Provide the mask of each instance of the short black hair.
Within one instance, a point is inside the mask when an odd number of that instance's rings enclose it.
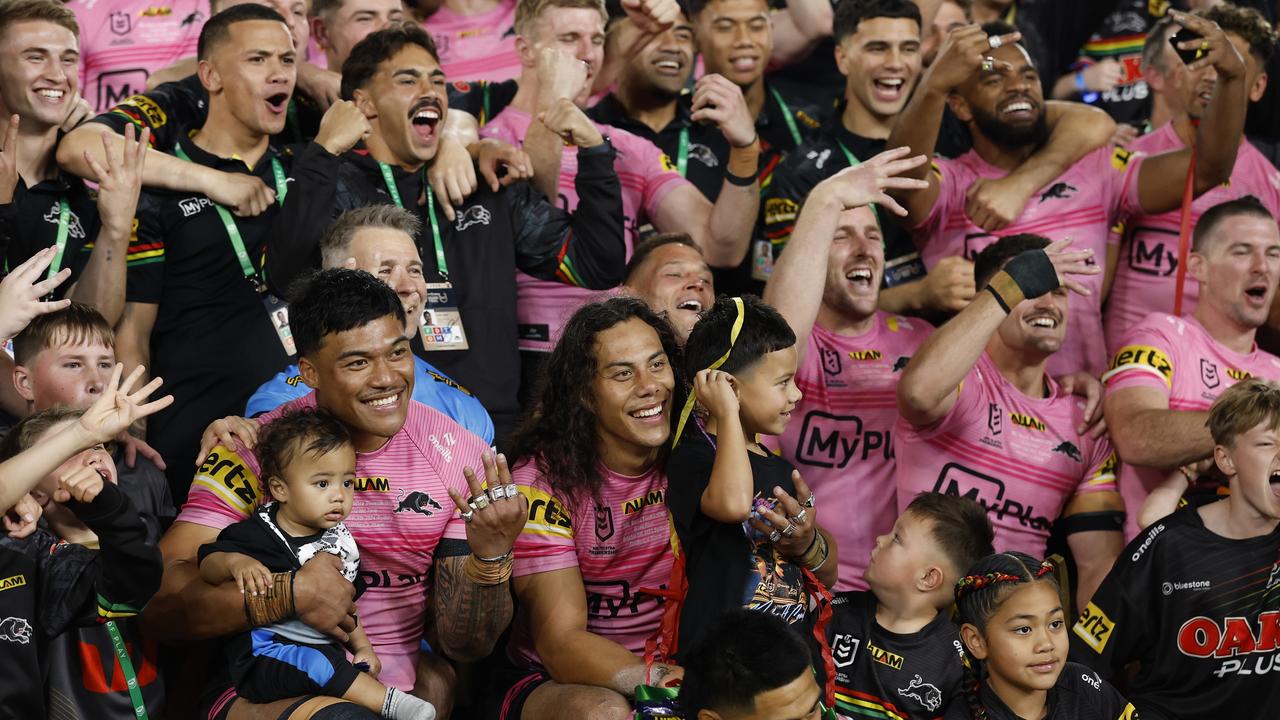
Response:
[[[1192,251],[1203,253],[1219,225],[1232,217],[1240,215],[1249,215],[1266,219],[1275,224],[1275,218],[1256,196],[1247,195],[1237,199],[1220,203],[1211,207],[1201,215],[1193,231]]]
[[[837,44],[848,36],[856,33],[859,24],[863,21],[879,17],[894,18],[902,18],[914,20],[919,30],[923,27],[922,17],[918,6],[910,0],[841,0],[835,7],[833,22],[833,38]]]
[[[922,492],[913,499],[905,510],[918,518],[930,521],[932,525],[931,532],[936,543],[953,566],[958,577],[979,560],[993,553],[994,529],[985,509],[973,499],[934,492]]]
[[[633,275],[644,263],[653,252],[662,247],[674,244],[680,244],[694,249],[699,255],[703,255],[702,250],[690,236],[684,233],[660,233],[651,236],[639,242],[635,247],[631,258],[626,266],[624,285],[631,280]]]
[[[1206,19],[1216,23],[1224,32],[1237,34],[1248,44],[1250,53],[1254,55],[1264,69],[1275,52],[1277,41],[1277,34],[1268,20],[1257,9],[1233,4],[1222,4],[1210,8],[1197,14]]]
[[[403,306],[396,292],[385,283],[367,272],[342,268],[322,270],[302,279],[291,288],[290,324],[299,357],[311,356],[320,349],[326,336],[358,328],[391,315],[403,326],[406,320]]]
[[[1003,237],[980,252],[975,259],[974,274],[976,289],[980,291],[988,285],[992,277],[1003,268],[1008,261],[1025,251],[1041,249],[1050,244],[1050,240],[1040,235],[1023,233]]]
[[[199,60],[206,60],[218,45],[232,37],[231,26],[239,22],[260,20],[269,21],[277,21],[287,26],[285,19],[274,9],[254,3],[249,3],[230,7],[215,14],[202,27],[198,41],[197,56]]]
[[[687,17],[692,20],[704,10],[707,5],[717,0],[686,0]],[[761,0],[768,8],[769,4],[767,0]]]
[[[342,66],[342,78],[340,92],[343,99],[352,100],[355,90],[364,88],[376,74],[380,65],[394,56],[406,46],[416,45],[426,50],[438,64],[439,55],[432,36],[416,23],[405,23],[371,33],[356,45]]]
[[[735,375],[747,369],[769,353],[791,347],[796,343],[795,333],[784,318],[773,308],[753,295],[742,296],[744,317],[738,337],[730,349],[730,335],[738,314],[734,298],[722,297],[708,309],[694,327],[686,344],[684,364],[687,376],[691,380],[700,371],[707,368],[729,349],[729,356],[719,369],[730,374]]]
[[[264,428],[254,452],[260,463],[261,475],[264,480],[274,477],[285,481],[285,470],[300,453],[320,456],[344,446],[354,446],[350,431],[333,414],[321,409],[305,408],[286,412],[271,422]]]
[[[680,703],[686,717],[693,718],[703,709],[721,713],[753,711],[757,695],[785,686],[813,670],[808,644],[785,621],[764,612],[738,609],[727,612],[684,656],[682,664],[685,672],[680,692]]]

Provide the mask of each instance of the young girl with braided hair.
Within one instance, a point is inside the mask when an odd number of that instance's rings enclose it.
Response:
[[[1137,720],[1137,712],[1117,691],[1086,666],[1067,662],[1068,643],[1067,624],[1053,565],[1019,552],[1004,552],[983,558],[956,585],[957,620],[964,648],[965,702],[952,703],[945,717],[949,720]]]

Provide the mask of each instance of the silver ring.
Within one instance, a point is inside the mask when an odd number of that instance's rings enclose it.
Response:
[[[812,493],[802,504],[804,508],[814,508],[816,503],[816,493]]]
[[[506,486],[498,486],[487,489],[485,493],[491,500],[495,502],[508,497],[506,489]]]
[[[796,525],[803,525],[807,518],[807,509],[802,508],[800,512],[795,516],[787,519],[792,523]]]
[[[469,523],[473,520],[474,512],[470,510],[460,513],[462,519],[465,523]]]
[[[787,526],[781,531],[782,535],[788,538],[790,538],[794,536],[796,532],[796,526],[794,523],[788,522]]]
[[[479,511],[489,506],[490,502],[489,496],[481,492],[481,494],[473,496],[468,500],[468,505],[474,510]]]
[[[783,536],[779,531],[775,530],[768,535],[770,542],[775,543],[779,542]]]
[[[1001,47],[1003,42],[1001,37],[997,35],[992,35],[987,38],[989,45],[990,49],[997,49]]]
[[[984,72],[991,72],[994,68],[994,60],[989,57],[984,57],[981,63],[981,70]]]

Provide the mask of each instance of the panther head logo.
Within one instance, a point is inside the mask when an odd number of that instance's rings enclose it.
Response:
[[[491,213],[485,208],[479,205],[475,205],[467,208],[458,215],[456,221],[456,230],[460,232],[474,225],[489,225],[491,218]]]
[[[31,624],[25,618],[11,617],[7,617],[0,621],[0,638],[12,642],[25,645],[29,644],[33,633]]]

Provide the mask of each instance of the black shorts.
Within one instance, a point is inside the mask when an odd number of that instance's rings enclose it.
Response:
[[[336,642],[323,645],[305,644],[276,634],[267,629],[258,628],[246,633],[233,644],[231,672],[238,696],[255,703],[263,703],[305,695],[321,695],[342,698],[360,673],[347,658],[345,650]]]
[[[518,667],[504,659],[493,673],[484,699],[481,703],[481,717],[485,720],[520,720],[524,705],[533,691],[552,679],[544,671]]]

